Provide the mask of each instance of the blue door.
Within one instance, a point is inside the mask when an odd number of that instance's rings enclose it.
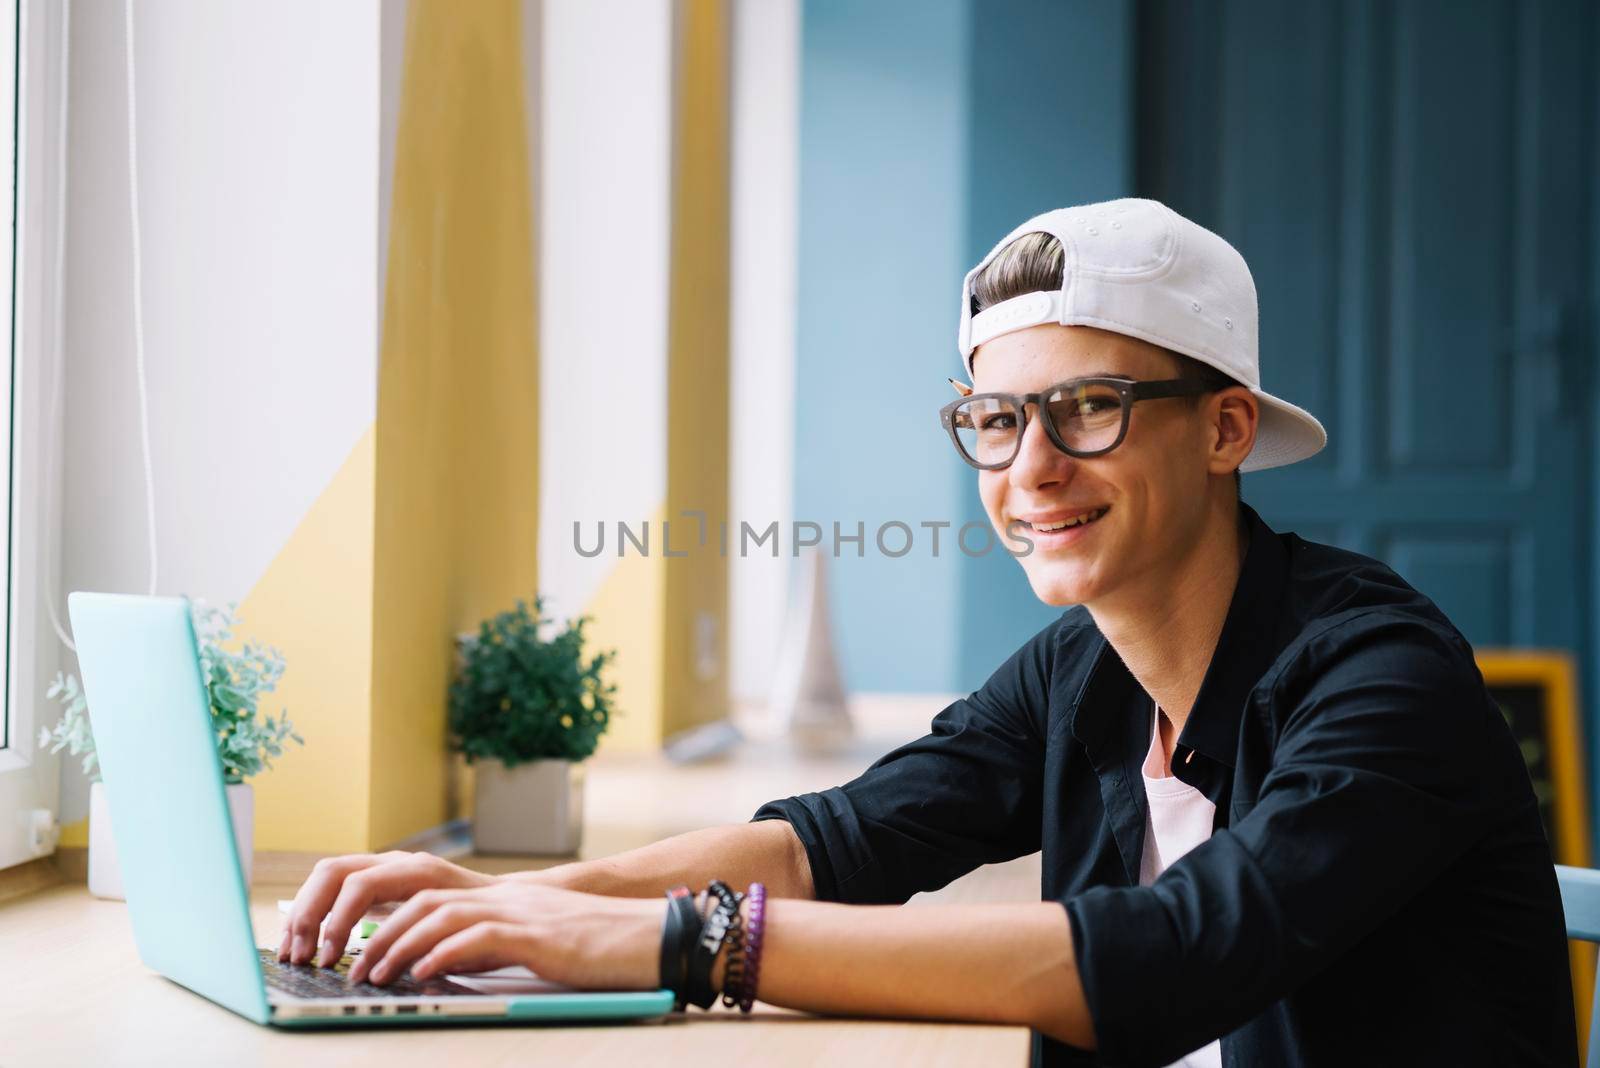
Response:
[[[1267,0],[1196,6],[1180,0],[1141,8],[1139,172],[1142,189],[1231,239],[1250,262],[1260,293],[1263,385],[1317,413],[1330,431],[1327,451],[1291,468],[1245,476],[1244,495],[1274,525],[1380,557],[1435,600],[1475,645],[1564,647],[1590,663],[1592,419],[1586,311],[1593,288],[1594,15],[1583,3],[1457,2],[1284,4]]]

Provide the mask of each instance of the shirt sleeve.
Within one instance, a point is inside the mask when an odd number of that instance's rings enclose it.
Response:
[[[1251,808],[1179,860],[1149,887],[1094,888],[1064,902],[1100,1054],[1108,1063],[1163,1064],[1242,1025],[1358,942],[1452,864],[1494,820],[1506,818],[1505,798],[1517,796],[1510,778],[1521,770],[1511,741],[1470,660],[1443,637],[1413,623],[1371,624],[1343,624],[1311,642],[1266,699],[1288,701],[1272,763]],[[1244,715],[1266,715],[1264,709],[1246,706]]]
[[[753,820],[782,819],[791,823],[807,852],[817,899],[862,904],[902,903],[918,892],[936,889],[981,865],[1020,857],[1040,849],[1045,722],[1058,625],[1051,624],[1010,657],[979,690],[950,704],[933,719],[929,734],[883,756],[858,777],[840,787],[771,802],[756,811]]]

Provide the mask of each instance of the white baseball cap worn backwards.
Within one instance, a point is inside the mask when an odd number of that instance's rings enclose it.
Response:
[[[1256,442],[1239,469],[1249,471],[1285,465],[1313,456],[1326,444],[1326,431],[1313,415],[1260,389],[1256,288],[1244,259],[1227,241],[1155,201],[1130,198],[1055,210],[1035,216],[1006,235],[963,279],[958,345],[970,376],[975,349],[998,335],[1045,323],[1092,326],[1138,338],[1205,363],[1249,388],[1261,404]],[[1062,284],[1058,291],[1026,293],[972,314],[972,281],[1002,249],[1019,237],[1039,231],[1058,238],[1065,254]]]

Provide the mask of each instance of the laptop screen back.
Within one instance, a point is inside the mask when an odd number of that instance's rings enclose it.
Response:
[[[109,806],[117,856],[138,949],[144,964],[186,987],[259,1023],[268,1020],[268,1006],[256,956],[245,888],[238,859],[188,602],[180,599],[73,592],[68,601],[84,689]]]

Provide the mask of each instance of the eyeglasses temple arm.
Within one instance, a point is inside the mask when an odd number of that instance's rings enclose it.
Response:
[[[1217,387],[1202,381],[1186,379],[1171,379],[1158,381],[1143,381],[1135,383],[1130,391],[1133,398],[1137,400],[1148,399],[1156,399],[1197,394],[1211,391]]]

